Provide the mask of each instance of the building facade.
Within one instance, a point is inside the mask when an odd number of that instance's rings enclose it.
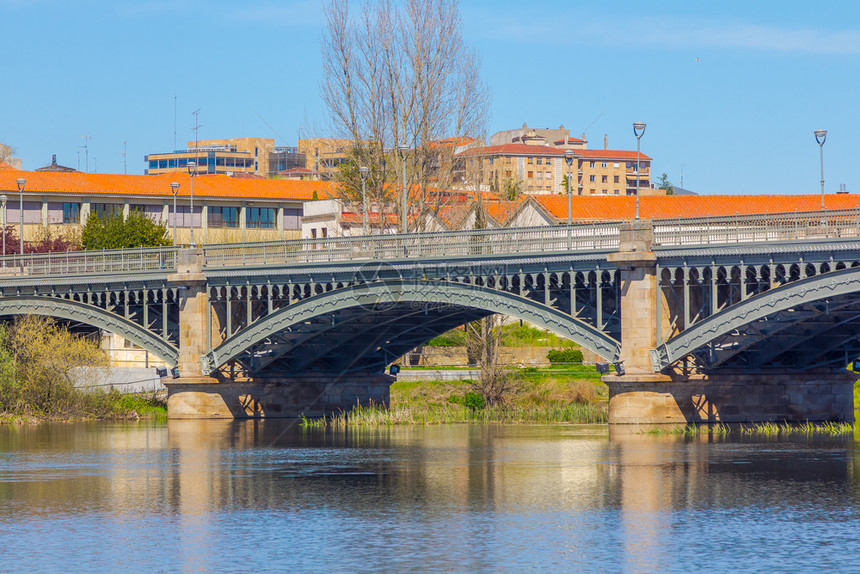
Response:
[[[558,145],[548,146],[513,143],[472,148],[458,154],[458,172],[462,175],[462,185],[504,193],[508,189],[531,194],[567,193],[566,178],[569,169],[565,159],[565,149],[570,149],[575,153],[570,167],[571,191],[578,195],[623,195],[636,194],[637,183],[641,194],[658,194],[664,191],[651,189],[650,165],[651,157],[640,153],[637,166],[637,152],[624,150],[589,150],[579,145],[580,139],[572,143],[569,138],[556,141]]]
[[[19,234],[23,216],[23,236],[26,241],[39,240],[47,234],[78,237],[90,214],[106,216],[140,211],[159,223],[166,223],[169,238],[176,232],[176,244],[189,244],[193,227],[195,243],[222,243],[300,238],[304,202],[316,197],[328,197],[331,192],[330,184],[323,182],[235,178],[224,175],[200,175],[192,177],[183,172],[153,176],[49,172],[31,172],[4,169],[0,173],[0,190],[6,197],[5,205],[0,205],[0,217]],[[25,179],[24,192],[19,195],[17,179]],[[175,197],[171,186],[174,182],[179,184]]]
[[[222,174],[245,173],[270,178],[285,170],[305,167],[305,155],[296,147],[274,145],[276,140],[269,138],[229,138],[188,141],[186,150],[144,156],[148,165],[146,173],[150,175],[187,171],[189,161],[196,161],[198,173]]]

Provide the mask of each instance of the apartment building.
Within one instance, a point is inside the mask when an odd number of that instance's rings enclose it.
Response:
[[[570,149],[575,154],[570,168],[572,192],[578,195],[624,195],[636,193],[637,181],[642,195],[663,193],[663,191],[651,189],[650,165],[651,157],[641,153],[637,170],[637,152],[624,150],[587,150],[579,144],[585,140],[572,141],[567,137],[555,142],[553,146],[513,143],[471,148],[458,154],[459,161],[458,168],[462,175],[464,185],[502,192],[513,184],[521,192],[532,194],[566,193],[565,177],[568,173],[568,166],[565,160],[565,150]]]
[[[166,222],[171,237],[175,226],[178,244],[189,244],[192,227],[196,243],[219,243],[300,238],[304,202],[317,197],[329,197],[332,186],[326,182],[278,180],[232,177],[219,174],[191,176],[184,172],[156,175],[128,175],[23,171],[6,169],[0,171],[0,193],[6,196],[5,204],[0,205],[0,215],[17,233],[23,214],[23,238],[29,242],[48,234],[78,235],[90,214],[111,215],[118,213],[126,215],[133,210],[141,211],[157,222]],[[18,191],[17,179],[25,180],[23,194]],[[174,197],[172,183],[179,183]],[[23,213],[19,208],[23,199]]]

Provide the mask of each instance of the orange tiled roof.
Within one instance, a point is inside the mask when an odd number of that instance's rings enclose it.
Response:
[[[429,142],[428,147],[432,148],[443,147],[470,145],[480,143],[481,140],[468,136],[454,136]]]
[[[566,150],[562,148],[512,143],[493,146],[478,147],[465,150],[458,155],[462,156],[467,155],[485,156],[490,155],[512,155],[535,156],[563,156]],[[596,150],[578,149],[573,151],[577,157],[584,159],[636,159],[636,151],[620,150]],[[652,158],[640,152],[640,161],[650,161]]]
[[[644,219],[682,218],[770,213],[784,213],[798,211],[812,211],[820,209],[821,195],[674,195],[670,196],[640,196],[640,217]],[[573,220],[584,221],[633,219],[635,215],[635,196],[572,196],[571,216]],[[532,196],[535,200],[561,222],[567,219],[567,196],[562,194]],[[837,209],[860,208],[860,195],[854,194],[825,195],[826,209]]]
[[[173,173],[157,175],[136,175],[44,172],[0,171],[0,190],[17,192],[16,180],[21,177],[26,179],[25,193],[64,193],[88,195],[143,196],[166,198],[172,197],[171,183],[175,181],[180,184],[178,196],[185,197],[190,195],[190,176],[186,173]],[[315,190],[319,198],[330,197],[333,185],[329,182],[235,178],[224,175],[206,175],[194,176],[194,196],[202,198],[230,198],[272,200],[311,200]]]
[[[525,155],[536,156],[543,155],[562,156],[566,150],[547,146],[532,145],[516,143],[509,143],[500,145],[477,147],[466,150],[457,155]]]

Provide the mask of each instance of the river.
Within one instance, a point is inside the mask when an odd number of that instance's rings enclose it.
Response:
[[[171,421],[167,423],[95,423],[0,426],[0,571],[107,572],[523,572],[817,571],[856,571],[860,560],[860,460],[855,437],[776,438],[655,436],[599,425],[500,426],[462,425],[305,432],[287,421]]]

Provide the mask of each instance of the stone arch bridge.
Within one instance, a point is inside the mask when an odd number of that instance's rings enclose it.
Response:
[[[502,229],[205,246],[195,249],[152,249],[7,257],[0,275],[0,315],[43,314],[115,332],[178,368],[180,377],[168,383],[170,416],[281,416],[318,414],[362,402],[387,402],[391,377],[383,373],[386,366],[415,346],[454,327],[494,313],[503,313],[551,330],[624,367],[624,374],[604,377],[610,387],[611,422],[644,422],[850,419],[853,375],[845,369],[860,353],[858,320],[860,305],[860,212],[847,211],[511,229]]]

